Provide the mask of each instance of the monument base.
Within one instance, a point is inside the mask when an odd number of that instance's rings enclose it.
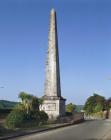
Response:
[[[43,104],[41,108],[41,110],[44,110],[48,115],[50,120],[56,120],[58,117],[65,116],[65,101],[67,100],[61,97],[52,96],[48,97],[49,96],[44,96],[44,100]]]

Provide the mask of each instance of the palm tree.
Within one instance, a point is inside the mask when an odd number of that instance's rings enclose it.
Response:
[[[27,115],[29,113],[29,109],[31,109],[31,103],[33,96],[33,95],[25,93],[26,92],[20,92],[19,97],[21,99],[23,107],[26,109]]]
[[[39,111],[39,99],[35,96],[32,97],[31,105],[31,109],[34,111]]]
[[[28,115],[29,111],[29,110],[38,111],[39,111],[39,105],[42,104],[42,99],[41,98],[39,99],[35,96],[32,95],[25,92],[20,92],[19,97],[21,99],[23,107],[24,107]]]

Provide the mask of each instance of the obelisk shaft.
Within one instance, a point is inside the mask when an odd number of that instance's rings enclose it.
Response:
[[[49,31],[48,46],[47,58],[46,67],[46,72],[45,87],[45,96],[50,96],[48,97],[52,96],[61,97],[61,93],[60,80],[60,76],[59,63],[59,59],[58,44],[57,28],[56,13],[54,9],[52,9],[50,15],[50,22]]]
[[[45,86],[44,95],[45,93],[43,100],[44,98],[43,103],[41,107],[41,110],[43,110],[48,114],[49,118],[49,119],[54,120],[61,116],[64,116],[65,114],[65,102],[66,100],[62,97],[61,96],[60,78],[59,61],[58,41],[57,32],[57,28],[56,13],[54,9],[52,9],[50,15],[50,23],[49,30],[48,47],[47,57],[46,66],[46,73]]]

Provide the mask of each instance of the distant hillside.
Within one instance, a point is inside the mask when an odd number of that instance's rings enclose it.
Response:
[[[10,109],[14,107],[17,103],[17,102],[8,101],[4,100],[0,100],[0,109]]]
[[[76,105],[76,111],[79,112],[84,109],[82,108],[85,106],[81,105]]]
[[[19,102],[15,102],[4,100],[0,100],[0,109],[11,109]],[[79,112],[83,109],[83,105],[76,105],[76,111]]]

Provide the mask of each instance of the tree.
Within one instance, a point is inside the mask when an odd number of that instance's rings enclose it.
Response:
[[[26,111],[27,113],[28,114],[30,110],[35,110],[39,111],[39,99],[37,97],[30,94],[24,92],[20,92],[19,97],[20,98],[22,102],[21,103]]]
[[[70,103],[66,105],[66,112],[73,113],[76,107],[77,106],[72,103]]]
[[[103,105],[99,103],[95,106],[94,111],[95,113],[99,112],[103,110]]]
[[[95,96],[90,96],[87,100],[84,106],[84,110],[85,110],[87,114],[89,114],[93,113],[93,109],[94,109],[96,105],[96,101],[94,97]]]
[[[31,109],[34,111],[39,111],[39,107],[40,103],[39,105],[39,99],[35,96],[32,97],[31,105]]]
[[[38,99],[39,101],[39,105],[42,105],[44,100],[43,101],[43,97],[42,97]]]
[[[31,101],[33,97],[31,94],[28,94],[24,92],[20,92],[19,95],[20,100],[21,99],[23,107],[26,109],[27,114],[28,114],[30,109],[31,109]]]
[[[95,93],[94,92],[93,96],[90,96],[87,100],[84,106],[84,111],[85,109],[86,114],[90,114],[95,113],[102,111],[105,107],[105,98],[102,96]]]
[[[107,101],[108,110],[109,109],[111,109],[111,96]]]

